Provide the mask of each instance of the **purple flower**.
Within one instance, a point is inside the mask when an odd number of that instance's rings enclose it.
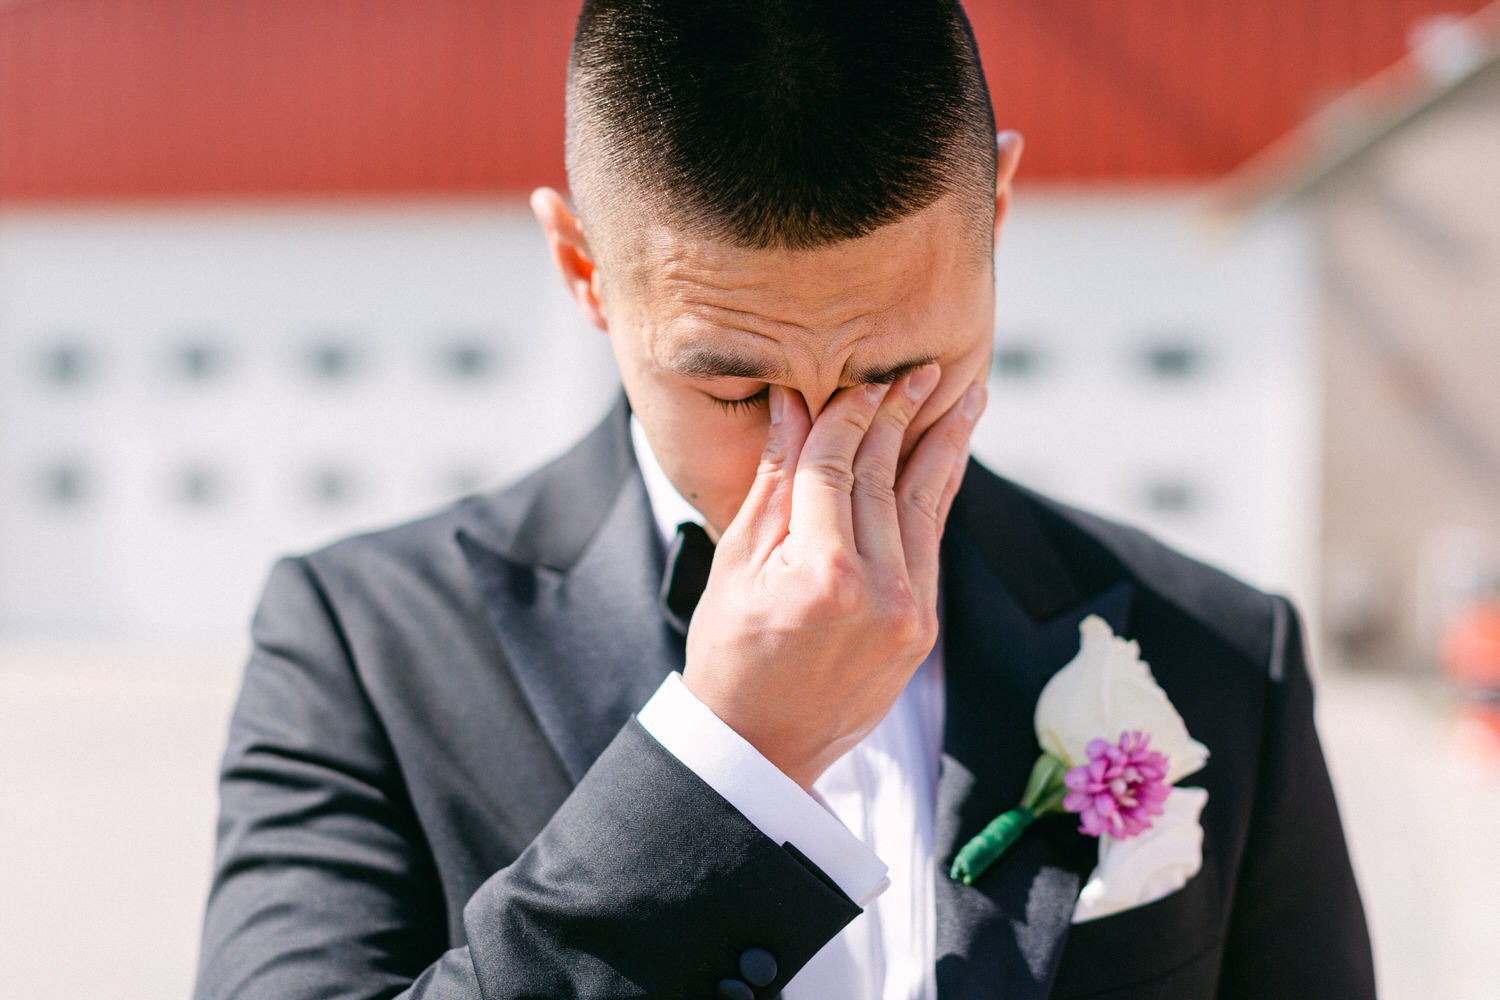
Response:
[[[1063,803],[1065,810],[1081,814],[1080,832],[1096,837],[1106,833],[1117,839],[1131,837],[1150,828],[1154,817],[1163,814],[1163,804],[1172,788],[1167,781],[1168,757],[1162,752],[1149,749],[1149,736],[1136,732],[1122,732],[1117,745],[1096,737],[1086,747],[1088,762],[1068,770],[1064,780],[1068,792]]]

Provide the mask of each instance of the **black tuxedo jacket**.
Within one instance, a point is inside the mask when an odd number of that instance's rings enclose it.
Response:
[[[464,501],[434,517],[277,564],[252,627],[254,641],[223,762],[216,870],[207,912],[198,999],[712,997],[752,947],[771,953],[776,974],[752,993],[770,998],[859,911],[828,878],[790,846],[773,843],[644,732],[632,716],[683,656],[655,603],[663,563],[622,404],[576,449],[514,487]],[[1374,996],[1368,938],[1312,716],[1298,623],[1289,605],[1165,549],[1140,534],[1051,503],[972,465],[955,504],[943,545],[946,718],[936,822],[937,980],[940,1000],[1186,997],[1360,998]],[[970,888],[946,877],[954,852],[998,813],[1016,804],[1037,753],[1031,714],[1042,686],[1077,650],[1079,620],[1095,612],[1135,640],[1194,735],[1212,750],[1208,766],[1185,783],[1206,787],[1203,870],[1178,893],[1132,911],[1070,927],[1072,905],[1096,858],[1096,842],[1077,832],[1076,817],[1045,818]]]

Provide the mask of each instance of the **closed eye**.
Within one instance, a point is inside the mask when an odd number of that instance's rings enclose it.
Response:
[[[708,394],[708,398],[718,407],[729,413],[742,413],[762,408],[768,403],[769,395],[769,385],[764,385],[758,392],[746,397],[728,399]]]

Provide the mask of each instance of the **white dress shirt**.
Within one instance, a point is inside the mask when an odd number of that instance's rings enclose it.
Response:
[[[835,762],[816,782],[810,796],[697,699],[674,672],[637,716],[649,733],[774,841],[793,844],[865,910],[792,978],[782,993],[785,1000],[936,1000],[933,826],[944,704],[941,644],[939,640],[886,717],[859,745]],[[631,418],[632,440],[664,547],[684,520],[702,524],[702,516],[676,491],[655,458],[638,422]]]

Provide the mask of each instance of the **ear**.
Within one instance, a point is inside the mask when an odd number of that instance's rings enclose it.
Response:
[[[562,196],[555,189],[543,187],[535,190],[530,197],[530,206],[545,234],[554,263],[568,290],[587,319],[602,330],[608,330],[601,290],[601,282],[596,262],[589,248],[579,221]]]
[[[997,134],[997,178],[995,228],[995,236],[998,240],[1000,227],[1003,222],[1011,200],[1012,184],[1024,145],[1023,137],[1017,132],[1009,130]]]

